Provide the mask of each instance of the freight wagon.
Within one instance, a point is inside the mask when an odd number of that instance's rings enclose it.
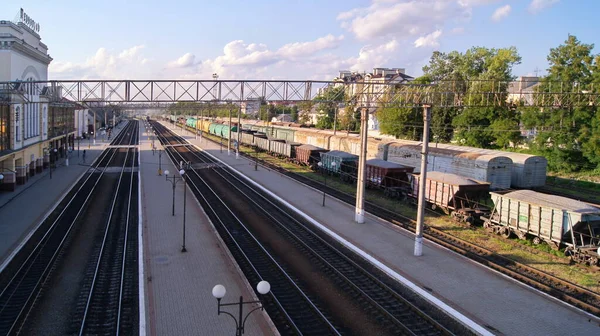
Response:
[[[323,148],[311,145],[301,145],[296,148],[296,155],[295,159],[297,163],[309,166],[316,171],[317,163],[321,161],[320,154],[329,150]]]
[[[410,167],[379,159],[371,159],[366,161],[366,188],[383,188],[386,196],[394,198],[400,197],[407,187],[409,179],[408,174],[413,173],[415,167]]]
[[[490,187],[490,183],[479,181],[454,174],[434,171],[427,173],[425,189],[425,201],[429,203],[432,209],[435,210],[439,207],[443,212],[450,215],[453,219],[471,224],[480,219],[484,215],[489,214],[489,209],[484,208],[479,205],[483,199],[487,197]],[[415,199],[418,198],[420,179],[420,175],[412,174],[410,176],[411,187],[409,196]]]
[[[512,160],[504,155],[475,153],[441,148],[430,148],[431,155],[428,158],[427,170],[450,173],[469,177],[479,181],[489,182],[491,190],[505,189],[509,188],[511,184],[511,180]],[[388,149],[387,160],[409,166],[416,167],[417,173],[420,166],[422,147],[417,145],[411,145],[399,143],[392,143],[387,145]]]
[[[490,192],[494,206],[490,216],[484,219],[484,226],[487,230],[501,235],[507,238],[514,234],[523,239],[532,235],[534,244],[538,244],[544,241],[557,250],[562,245],[566,246],[565,254],[571,257],[574,261],[597,266],[600,255],[600,208],[575,200],[559,196],[545,194],[529,190],[519,190],[504,192]]]
[[[328,173],[339,175],[343,181],[352,181],[356,175],[357,171],[357,165],[359,157],[355,155],[341,151],[333,150],[335,151],[323,152],[320,153],[320,161],[322,164],[321,169]]]
[[[514,188],[527,188],[544,187],[546,180],[547,167],[548,163],[546,158],[542,156],[511,152],[505,152],[496,150],[484,149],[469,147],[457,146],[446,144],[439,144],[440,147],[449,149],[460,150],[477,153],[497,155],[502,155],[511,159],[513,163],[511,174],[511,186]]]

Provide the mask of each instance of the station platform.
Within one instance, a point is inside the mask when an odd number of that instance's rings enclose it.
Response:
[[[371,259],[382,268],[386,268],[410,282],[421,292],[426,292],[485,329],[489,334],[504,335],[600,335],[600,319],[570,306],[444,248],[425,240],[423,247],[423,256],[417,257],[413,256],[414,234],[369,214],[365,215],[365,224],[359,224],[354,221],[354,207],[327,196],[326,206],[322,207],[322,192],[306,186],[278,173],[261,166],[255,172],[254,162],[240,156],[237,160],[233,150],[228,156],[226,141],[221,153],[220,145],[195,136],[190,132],[175,128],[166,121],[162,124],[181,135],[191,142],[287,202],[301,213],[319,223],[325,231],[343,241],[348,246]]]
[[[86,142],[80,144],[79,151],[75,150],[69,156],[69,163],[67,167],[65,158],[58,160],[56,168],[52,168],[52,177],[49,168],[29,178],[26,184],[17,186],[14,192],[0,192],[0,270],[4,268],[5,264],[42,222],[53,210],[63,197],[89,168],[89,167],[102,151],[109,145],[109,141],[96,140],[95,144]],[[83,159],[83,150],[87,151],[85,161]]]
[[[140,268],[141,281],[145,294],[140,302],[145,312],[146,321],[142,321],[140,335],[235,335],[235,325],[231,318],[223,314],[217,316],[217,301],[212,295],[212,288],[218,284],[224,285],[227,291],[222,303],[236,302],[241,294],[245,301],[258,300],[251,289],[257,285],[247,282],[189,188],[187,189],[186,214],[186,253],[181,252],[183,237],[183,181],[177,182],[175,190],[175,216],[172,216],[173,186],[163,175],[158,175],[159,168],[178,174],[178,170],[170,162],[166,154],[153,153],[151,135],[145,131],[144,122],[140,122],[140,158],[142,234],[143,250],[143,264]],[[244,335],[278,335],[265,312],[258,310],[251,314],[247,321]],[[237,316],[237,305],[226,310]],[[251,306],[244,306],[244,312],[248,313]],[[156,146],[160,148],[160,143],[155,139]]]

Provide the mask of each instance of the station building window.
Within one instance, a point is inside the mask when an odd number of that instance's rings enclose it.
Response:
[[[49,136],[50,138],[67,134],[74,131],[74,109],[66,107],[58,106],[50,106],[50,121],[48,129]]]
[[[10,149],[10,109],[9,105],[0,105],[0,152],[6,151]]]

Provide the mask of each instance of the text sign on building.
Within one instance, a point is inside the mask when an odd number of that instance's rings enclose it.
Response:
[[[36,32],[38,32],[39,34],[40,29],[40,25],[27,15],[21,7],[20,12],[20,21]]]

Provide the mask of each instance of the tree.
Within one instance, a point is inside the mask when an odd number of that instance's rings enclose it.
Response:
[[[550,65],[547,77],[543,79],[537,90],[546,93],[536,102],[543,105],[555,105],[540,116],[537,120],[528,115],[528,122],[532,123],[537,122],[536,126],[544,131],[539,132],[535,142],[537,150],[548,158],[550,170],[576,171],[589,166],[590,162],[595,163],[595,159],[600,153],[597,149],[596,142],[598,132],[593,121],[598,111],[593,107],[580,107],[585,101],[562,101],[562,105],[556,105],[555,94],[550,94],[557,92],[583,92],[587,90],[589,84],[594,82],[600,75],[596,72],[598,65],[594,62],[599,58],[591,53],[594,45],[581,43],[575,36],[569,35],[563,44],[550,50],[547,59]],[[586,99],[583,95],[579,99]]]
[[[317,120],[317,128],[325,129],[329,129],[333,128],[334,120],[339,103],[343,102],[345,98],[345,86],[331,86],[326,88],[318,95],[313,100],[318,103],[317,107],[317,111],[320,111],[320,114]]]
[[[518,129],[518,116],[509,116],[509,106],[505,104],[508,88],[508,82],[512,80],[512,69],[515,65],[520,63],[521,59],[515,47],[492,49],[481,47],[474,47],[463,53],[456,51],[447,53],[437,52],[433,53],[428,65],[423,67],[424,75],[414,82],[424,84],[435,83],[434,89],[430,90],[432,95],[439,94],[435,101],[442,104],[451,105],[458,101],[470,106],[462,109],[450,107],[433,107],[432,114],[432,132],[439,140],[446,141],[453,137],[462,144],[483,147],[491,147],[500,143],[505,144],[508,130],[504,129],[507,125],[516,125],[511,131],[509,138],[516,141]],[[494,130],[489,129],[495,121]],[[481,94],[487,91],[494,94]],[[452,124],[454,131],[447,126]],[[494,104],[498,107],[488,107]]]
[[[299,109],[297,105],[293,105],[295,106],[292,106],[290,114],[292,121],[295,122],[298,120]]]

